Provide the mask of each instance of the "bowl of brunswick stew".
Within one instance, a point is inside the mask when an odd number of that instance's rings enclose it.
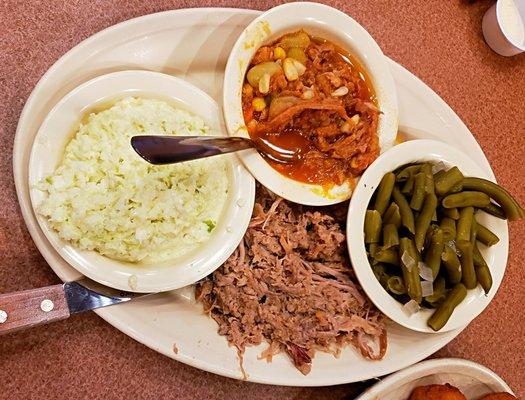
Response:
[[[366,168],[384,151],[393,145],[397,129],[397,103],[394,83],[385,58],[379,47],[366,30],[346,14],[327,6],[313,3],[290,3],[272,9],[253,21],[241,35],[232,49],[225,72],[224,87],[224,114],[230,136],[244,136],[294,154],[294,160],[286,163],[263,156],[253,149],[239,154],[249,170],[264,186],[288,200],[307,205],[328,205],[347,200],[351,195],[356,182]]]

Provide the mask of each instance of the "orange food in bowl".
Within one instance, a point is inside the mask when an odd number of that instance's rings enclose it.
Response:
[[[260,47],[252,58],[242,89],[242,107],[244,120],[252,139],[263,139],[282,149],[291,150],[299,153],[299,161],[284,164],[268,159],[271,166],[282,174],[297,181],[328,186],[339,185],[361,174],[379,155],[379,142],[377,133],[379,113],[375,92],[363,67],[351,54],[326,40],[311,36],[302,30],[284,35],[268,45]]]
[[[419,386],[414,388],[408,400],[467,400],[466,398],[459,389],[447,383],[443,385],[438,384],[423,386]],[[488,394],[478,400],[517,400],[517,398],[510,394],[505,392],[496,393]]]
[[[420,386],[415,388],[412,392],[409,400],[467,400],[460,390],[453,386],[448,383],[444,385],[436,385]]]

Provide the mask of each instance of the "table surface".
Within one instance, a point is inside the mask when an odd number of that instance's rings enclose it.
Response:
[[[479,0],[474,2],[433,0],[422,2],[415,0],[345,1],[341,0],[328,3],[345,11],[363,25],[377,41],[385,53],[422,79],[450,105],[475,135],[493,167],[497,179],[525,205],[525,165],[522,153],[525,149],[525,54],[510,58],[499,57],[485,45],[481,31],[481,18],[493,1]],[[327,388],[270,387],[228,379],[197,370],[163,356],[129,338],[91,312],[48,326],[0,338],[0,399],[93,397],[109,399],[144,398],[269,399],[352,399],[364,385],[344,385]],[[12,174],[12,147],[17,121],[30,92],[43,74],[61,55],[87,37],[113,24],[145,14],[176,8],[215,6],[267,9],[279,3],[274,1],[260,1],[76,0],[65,2],[54,0],[3,0],[0,5],[0,88],[2,105],[0,109],[0,168],[3,172],[0,180],[0,293],[28,289],[60,282],[34,246],[18,206]],[[510,251],[507,271],[494,301],[465,331],[434,356],[466,358],[485,365],[504,378],[519,396],[525,398],[525,277],[522,262],[525,258],[525,222],[510,225]]]

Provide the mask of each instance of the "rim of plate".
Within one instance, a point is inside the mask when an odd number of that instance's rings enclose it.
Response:
[[[105,285],[121,290],[146,293],[172,290],[192,284],[213,272],[231,255],[244,235],[250,220],[255,197],[255,181],[235,155],[224,156],[228,170],[228,193],[222,213],[210,238],[188,253],[164,261],[133,264],[109,258],[94,251],[81,250],[61,239],[55,231],[49,227],[44,217],[38,214],[36,209],[45,196],[34,185],[54,171],[62,156],[64,148],[71,138],[73,129],[83,115],[94,106],[117,100],[129,96],[140,96],[173,102],[177,108],[183,109],[201,118],[219,135],[226,135],[221,126],[220,111],[218,104],[204,92],[184,80],[163,73],[140,70],[128,70],[101,75],[78,86],[62,98],[49,112],[38,130],[34,139],[30,155],[28,176],[29,192],[34,213],[41,229],[48,240],[61,257],[77,270],[88,277]]]
[[[443,142],[425,139],[418,139],[399,144],[383,154],[368,167],[357,185],[351,200],[347,217],[347,243],[352,264],[358,280],[369,298],[384,314],[397,323],[412,330],[433,334],[442,333],[466,326],[485,309],[493,298],[501,283],[504,272],[494,265],[506,265],[509,244],[504,240],[491,247],[481,249],[493,276],[493,284],[488,296],[478,284],[475,289],[469,290],[466,298],[456,309],[444,327],[436,332],[427,326],[427,321],[433,311],[425,308],[412,315],[408,315],[403,308],[401,303],[394,299],[381,285],[373,273],[365,251],[363,229],[365,213],[372,196],[384,174],[411,162],[425,161],[442,162],[449,167],[456,166],[467,176],[490,178],[478,165],[462,152]],[[500,237],[507,231],[507,222],[484,213],[477,219]]]
[[[234,8],[195,8],[189,9],[171,10],[139,17],[124,21],[98,32],[82,41],[63,55],[47,70],[36,84],[24,106],[17,126],[13,152],[13,167],[16,190],[23,216],[28,229],[37,247],[56,274],[63,280],[74,279],[78,276],[70,266],[65,263],[48,243],[41,231],[33,214],[26,186],[25,171],[27,164],[26,148],[36,130],[31,124],[33,112],[38,111],[45,91],[50,89],[57,90],[50,84],[76,57],[94,54],[104,48],[106,41],[125,41],[135,32],[142,34],[152,34],[151,26],[182,25],[199,21],[216,27],[220,24],[231,25],[238,27],[247,25],[243,18],[254,18],[262,13],[260,11]],[[172,341],[157,333],[156,327],[141,325],[134,314],[132,304],[110,308],[94,310],[99,316],[124,333],[152,349],[176,360],[203,370],[229,377],[239,379],[238,371],[200,359],[190,350],[181,347],[176,355],[172,349]],[[445,126],[459,128],[458,143],[462,146],[472,148],[477,161],[494,180],[494,175],[483,152],[470,131],[453,110],[428,86],[404,67],[386,57],[389,68],[396,79],[396,85],[404,89],[400,94],[404,101],[416,101],[432,111]],[[302,377],[262,374],[256,371],[250,374],[249,381],[270,384],[302,386],[323,386],[353,382],[373,377],[365,373],[359,373],[351,378],[343,370],[341,375],[330,375]],[[416,353],[407,353],[406,358],[390,360],[389,364],[381,363],[377,365],[377,372],[374,376],[385,375],[426,357],[443,347],[462,331],[463,327],[457,330],[438,335],[432,335],[431,341],[421,336],[426,345]],[[423,121],[412,120],[403,122],[418,127]],[[435,125],[439,121],[435,118],[431,123]],[[46,101],[54,103],[54,99],[50,98]],[[508,232],[504,238],[508,242]],[[441,133],[446,134],[446,128]]]
[[[223,97],[223,111],[229,135],[249,137],[244,121],[241,104],[241,90],[247,68],[256,50],[263,44],[285,33],[302,28],[334,42],[351,51],[365,67],[372,81],[381,111],[377,133],[379,137],[381,152],[385,151],[392,146],[397,134],[398,112],[396,88],[384,55],[372,36],[355,20],[339,10],[323,4],[307,2],[292,2],[272,8],[251,22],[239,37],[232,49],[225,69]],[[353,185],[348,183],[327,190],[320,185],[303,183],[284,176],[271,167],[256,150],[248,150],[239,156],[256,179],[273,192],[286,199],[301,204],[316,206],[324,206],[338,203],[347,200],[352,195]]]
[[[488,386],[498,386],[492,389],[499,391],[505,391],[511,394],[514,394],[511,389],[505,381],[493,371],[482,365],[469,360],[457,358],[439,358],[420,362],[390,375],[366,390],[354,400],[371,400],[376,399],[392,388],[408,383],[431,374],[445,373],[447,374],[456,373],[465,375],[483,382]]]

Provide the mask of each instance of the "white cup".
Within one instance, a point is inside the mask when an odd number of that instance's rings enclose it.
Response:
[[[493,6],[488,9],[483,18],[482,25],[483,34],[486,42],[496,53],[505,56],[512,56],[521,53],[525,51],[525,0],[498,0]]]

